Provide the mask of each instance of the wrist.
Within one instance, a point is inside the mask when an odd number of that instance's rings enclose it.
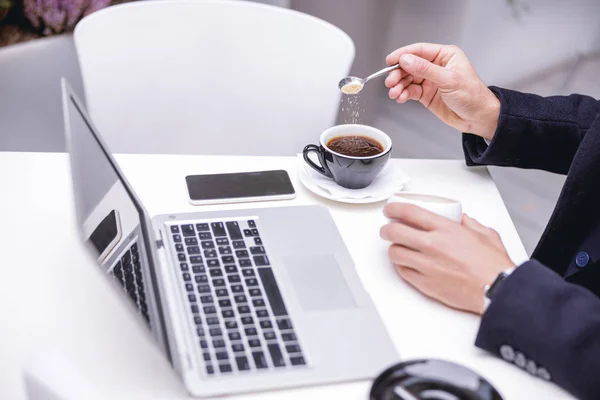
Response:
[[[500,272],[497,276],[491,283],[484,285],[483,292],[483,303],[482,314],[486,311],[494,296],[498,289],[509,276],[513,273],[516,268],[514,265]]]
[[[482,124],[480,128],[476,134],[489,141],[491,141],[497,129],[501,106],[500,101],[496,96],[489,88],[485,87],[487,92],[486,99],[483,103],[482,116],[481,114],[480,120]]]

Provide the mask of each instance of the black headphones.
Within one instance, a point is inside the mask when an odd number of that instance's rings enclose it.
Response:
[[[373,383],[370,394],[369,400],[503,400],[498,392],[490,383],[473,371],[462,366],[448,361],[432,359],[419,359],[396,364],[382,372]]]

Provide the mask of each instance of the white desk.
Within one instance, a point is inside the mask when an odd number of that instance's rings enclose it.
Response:
[[[187,398],[184,388],[168,364],[153,347],[144,331],[120,305],[118,298],[85,255],[76,234],[67,154],[49,153],[0,153],[0,215],[2,223],[0,238],[2,253],[0,288],[0,399],[20,400],[25,398],[21,383],[21,365],[38,351],[49,346],[59,347],[99,389],[101,398],[136,400]],[[284,168],[289,171],[297,191],[297,197],[294,201],[217,206],[209,209],[278,206],[321,203],[329,208],[353,257],[366,289],[370,292],[402,358],[432,357],[453,360],[472,368],[490,380],[507,400],[534,399],[571,399],[569,395],[554,385],[532,377],[518,369],[476,348],[473,344],[479,321],[475,316],[451,310],[427,299],[399,279],[387,260],[387,244],[379,238],[379,228],[386,222],[381,213],[382,203],[367,205],[346,205],[324,200],[307,191],[297,179],[295,158],[170,156],[152,155],[122,155],[117,157],[132,184],[151,214],[209,210],[187,204],[183,179],[186,174]],[[464,211],[499,232],[513,260],[517,263],[526,259],[526,254],[499,194],[486,168],[466,168],[463,161],[392,160],[412,177],[411,189],[456,197],[463,202]],[[247,395],[239,399],[366,399],[371,382],[353,383]]]

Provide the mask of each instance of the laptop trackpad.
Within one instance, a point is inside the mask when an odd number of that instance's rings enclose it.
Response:
[[[324,255],[314,255],[287,257],[284,262],[302,308],[306,311],[313,311],[354,308],[356,307],[356,303],[336,260],[333,254],[328,254]]]

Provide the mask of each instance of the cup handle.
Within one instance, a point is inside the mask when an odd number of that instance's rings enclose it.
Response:
[[[316,171],[323,175],[327,177],[332,178],[332,174],[325,166],[324,158],[320,146],[309,144],[304,148],[303,153],[303,157],[306,163],[312,168]],[[315,152],[319,160],[320,165],[318,165],[312,161],[309,157],[309,153]]]

